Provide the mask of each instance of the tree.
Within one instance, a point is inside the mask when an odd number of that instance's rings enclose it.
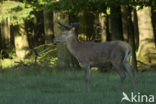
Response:
[[[154,30],[154,34],[155,46],[156,44],[156,8],[153,7],[152,10],[152,21]]]
[[[10,39],[11,35],[10,34],[10,18],[5,18],[7,19],[3,19],[1,23],[1,39],[2,43],[1,44],[3,49],[8,48],[9,47],[11,42]]]
[[[115,7],[111,7],[110,23],[110,29],[112,40],[123,40],[122,29],[121,14],[120,6],[113,6]]]
[[[33,18],[33,30],[34,28],[33,33],[34,42],[35,44],[34,43],[35,46],[40,45],[45,43],[45,37],[44,33],[45,35],[44,30],[44,21],[43,17],[44,19],[43,12],[44,11],[35,11],[34,15],[36,16]]]
[[[133,25],[134,33],[135,40],[136,48],[138,48],[139,42],[139,38],[138,25],[138,21],[137,17],[136,8],[133,8],[131,12],[133,13],[131,13],[132,17],[132,21]]]
[[[133,20],[131,13],[133,12],[131,10],[133,9],[129,6],[123,6],[121,7],[122,15],[122,24],[123,22],[122,26],[123,30],[124,39],[130,43],[132,47],[132,65],[133,69],[137,70],[137,66],[136,53],[135,54],[136,48],[135,42],[134,29],[134,25],[132,21],[132,18]]]
[[[107,30],[108,27],[107,26],[108,22],[107,24],[108,18],[108,17],[106,13],[99,13],[99,20],[101,28],[100,31],[101,29],[101,42],[106,42],[107,40],[108,32],[108,28]]]
[[[94,21],[95,17],[92,13],[88,12],[81,12],[78,17],[79,17],[80,27],[79,28],[79,32],[84,34],[87,38],[86,40],[94,40],[95,39],[94,36],[95,38],[94,29]]]
[[[29,53],[29,45],[26,32],[25,31],[25,27],[24,20],[22,20],[24,21],[19,24],[15,26],[14,27],[14,39],[16,51],[16,55],[17,59],[19,59],[20,60],[25,58]]]
[[[44,19],[44,26],[45,40],[46,45],[47,43],[51,43],[53,38],[54,38],[53,29],[53,25],[52,27],[53,23],[52,21],[53,19],[52,12],[45,10],[43,11]]]
[[[69,52],[64,44],[58,43],[57,45],[58,57],[57,66],[62,67],[67,67],[69,68],[77,66],[78,62],[76,60]],[[64,30],[64,28],[62,28],[58,23],[57,25],[57,20],[59,20],[63,23],[65,24],[69,24],[69,15],[65,13],[59,12],[54,12],[53,15],[54,33],[56,37],[57,35],[61,34]]]
[[[131,13],[132,15],[132,8],[130,7],[128,7],[128,18],[129,16],[128,21],[129,26],[128,29],[129,38],[131,38],[129,40],[132,47],[132,68],[136,70],[137,72],[138,70],[137,65],[136,52],[136,45],[135,40],[135,36],[134,32],[135,34],[134,27],[135,27],[133,23],[132,17]]]
[[[121,6],[121,10],[122,22],[122,23],[123,37],[125,41],[128,41],[129,37],[128,30],[129,32],[128,27],[128,18],[130,18],[129,15],[129,11],[127,6]]]
[[[151,11],[151,7],[149,6],[145,7],[147,6],[143,6],[143,8],[140,8],[138,5],[137,10],[138,21],[139,35],[139,42],[138,57],[137,55],[138,59],[142,59],[143,62],[146,63],[151,63],[153,58],[152,55],[156,53],[156,50],[154,40],[154,34],[153,29],[151,15],[152,17]],[[148,62],[147,61],[148,59]]]
[[[30,13],[32,10],[31,8],[27,8],[24,3],[17,1],[4,1],[1,6],[0,22],[4,20],[9,19],[10,24],[11,24],[15,27],[13,28],[14,32],[14,39],[16,51],[16,55],[19,60],[20,60],[26,57],[26,56],[29,52],[29,46],[27,38],[27,34],[25,32],[25,24],[24,20],[32,18],[31,17]],[[5,37],[7,36],[5,33]]]

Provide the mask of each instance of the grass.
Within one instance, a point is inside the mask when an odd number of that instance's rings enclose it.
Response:
[[[78,70],[56,69],[55,67],[57,59],[57,51],[55,46],[50,44],[48,45],[42,45],[35,48],[39,55],[37,60],[38,64],[37,66],[34,62],[34,54],[28,60],[24,60],[23,63],[16,64],[13,59],[6,59],[0,60],[0,68],[3,68],[3,70],[0,70],[0,104],[133,104],[126,101],[121,103],[121,98],[123,97],[122,92],[117,92],[117,87],[120,81],[119,77],[116,73],[112,71],[101,73],[96,70],[91,70],[90,87],[90,93],[85,93],[84,71]],[[136,88],[135,95],[139,92],[143,95],[154,95],[156,98],[156,80],[155,82],[156,71],[148,71],[146,72],[138,72],[135,77],[136,81]],[[128,76],[124,83],[122,91],[129,95],[131,91],[131,84]],[[144,102],[142,103],[135,103],[138,104],[150,104]],[[150,69],[152,68],[147,68]]]
[[[91,71],[91,81],[90,88],[91,92],[89,93],[85,93],[84,71],[66,71],[62,69],[62,71],[57,71],[54,69],[47,67],[36,66],[32,65],[33,66],[13,68],[6,70],[0,70],[0,104],[119,104],[121,103],[122,93],[117,91],[117,87],[119,83],[119,76],[114,72],[101,73],[97,71]],[[136,74],[136,93],[139,92],[142,94],[153,95],[156,97],[156,83],[155,78],[156,74],[155,70],[150,72],[146,72],[142,73],[140,72]],[[127,77],[126,79],[122,90],[128,94],[130,94],[131,90],[131,86],[129,78]],[[126,101],[125,101],[121,104],[133,104]],[[145,103],[140,103],[143,104],[147,104]]]

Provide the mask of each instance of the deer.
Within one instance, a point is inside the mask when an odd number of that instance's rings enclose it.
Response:
[[[64,43],[68,50],[78,61],[81,68],[85,70],[85,83],[86,87],[85,89],[87,93],[90,91],[89,87],[90,71],[91,67],[96,67],[94,66],[100,67],[98,66],[102,67],[105,63],[111,63],[120,77],[120,82],[118,88],[118,89],[120,92],[124,81],[126,77],[126,72],[127,72],[129,76],[131,81],[131,86],[133,90],[135,85],[134,80],[134,74],[130,65],[130,57],[132,53],[132,49],[130,45],[126,42],[118,40],[101,43],[93,42],[92,41],[84,42],[79,41],[77,35],[75,31],[76,25],[80,25],[79,24],[75,24],[69,25],[64,24],[59,21],[57,21],[58,24],[65,28],[65,32],[64,30],[60,35],[57,35],[54,39],[54,44],[60,43]]]

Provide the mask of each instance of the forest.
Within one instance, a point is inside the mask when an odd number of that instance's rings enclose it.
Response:
[[[75,23],[79,23],[79,26],[75,27],[76,34],[80,42],[88,42],[90,41],[98,43],[104,43],[110,41],[114,41],[118,40],[127,42],[132,48],[132,54],[130,60],[130,64],[135,75],[135,87],[136,93],[139,92],[142,94],[156,95],[155,81],[156,71],[156,0],[0,0],[0,80],[1,84],[0,89],[0,103],[5,104],[80,104],[96,104],[107,103],[112,104],[121,103],[122,93],[118,92],[117,89],[120,77],[116,73],[112,65],[108,64],[104,65],[104,67],[91,67],[90,90],[89,94],[85,93],[85,86],[84,71],[76,58],[70,53],[65,44],[59,43],[54,45],[54,38],[64,32],[65,28],[58,24],[58,21],[69,26]],[[130,80],[127,75],[126,81],[124,82],[122,91],[129,93],[131,92]],[[125,101],[126,104],[130,102]]]

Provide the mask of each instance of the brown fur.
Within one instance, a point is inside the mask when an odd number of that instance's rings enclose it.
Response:
[[[73,27],[71,30],[65,32],[61,35],[55,38],[54,42],[65,42],[66,45],[69,51],[79,62],[80,66],[84,69],[85,69],[86,88],[86,91],[89,92],[89,77],[90,67],[95,66],[102,66],[106,63],[110,62],[115,68],[119,75],[121,79],[120,85],[119,86],[119,90],[121,89],[122,85],[123,82],[126,76],[125,71],[128,72],[129,75],[131,80],[132,86],[133,88],[134,86],[134,78],[131,67],[130,66],[129,61],[132,50],[131,46],[127,43],[122,41],[114,41],[102,43],[88,42],[80,42],[75,34],[75,31]]]

